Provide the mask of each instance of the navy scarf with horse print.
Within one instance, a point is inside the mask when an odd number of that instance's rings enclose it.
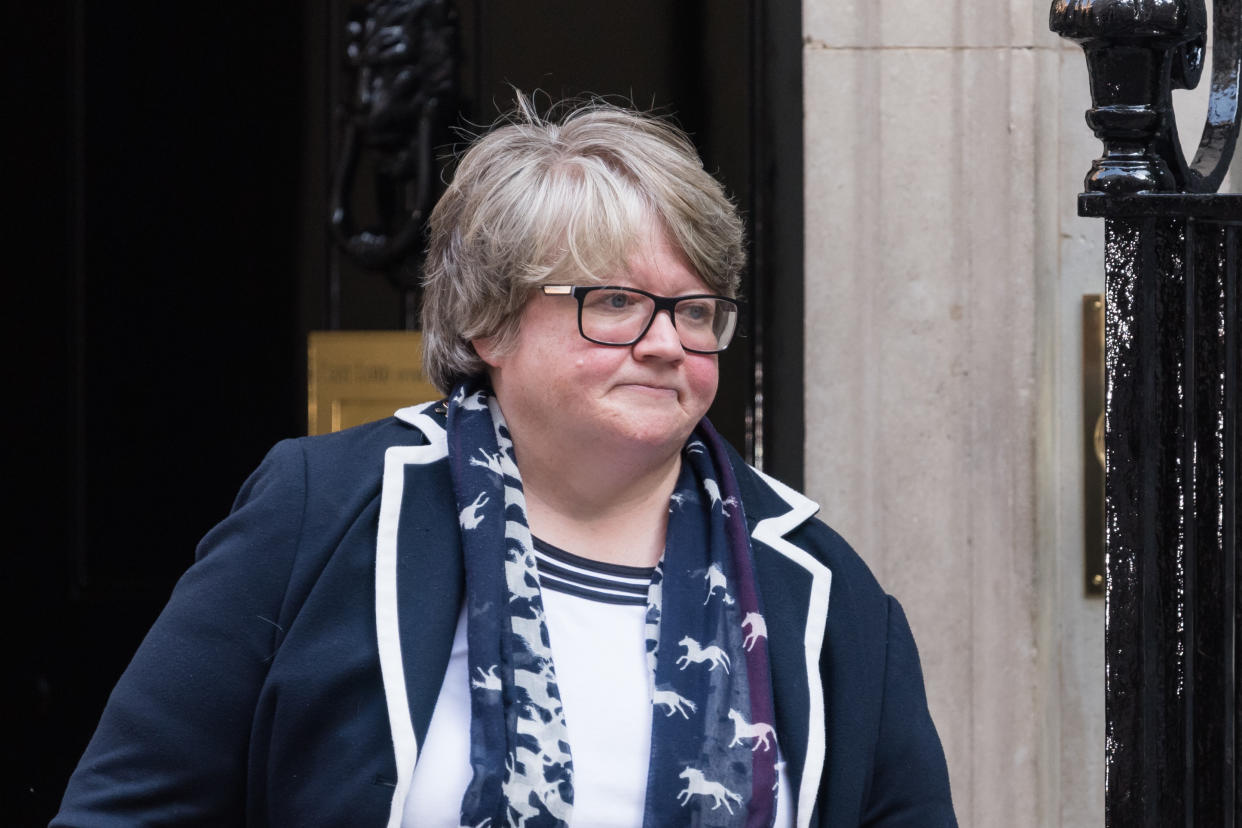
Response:
[[[687,825],[754,828],[772,826],[775,814],[777,778],[773,704],[766,635],[747,530],[735,478],[722,440],[704,419],[683,448],[681,470],[671,501],[665,549],[649,589],[645,631],[653,716],[643,828]],[[462,801],[461,825],[473,828],[562,828],[572,823],[573,799],[572,722],[566,722],[558,689],[523,493],[512,441],[497,402],[486,384],[468,381],[455,388],[448,405],[448,445],[466,569],[468,662],[471,679],[471,780]]]

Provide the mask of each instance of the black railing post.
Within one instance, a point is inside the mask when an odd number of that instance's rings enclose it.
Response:
[[[1086,120],[1104,143],[1104,155],[1091,166],[1079,204],[1079,214],[1106,218],[1106,537],[1107,559],[1106,702],[1106,824],[1110,826],[1242,826],[1239,708],[1242,704],[1242,612],[1239,562],[1240,406],[1242,379],[1242,334],[1239,330],[1242,195],[1215,194],[1232,158],[1237,139],[1239,78],[1242,73],[1241,0],[1216,0],[1211,100],[1208,119],[1196,158],[1188,163],[1181,151],[1170,97],[1173,89],[1194,87],[1203,68],[1206,11],[1202,0],[1056,0],[1051,7],[1051,29],[1082,44],[1088,57],[1093,105]]]

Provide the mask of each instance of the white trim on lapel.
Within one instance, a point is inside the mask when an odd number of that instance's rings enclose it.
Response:
[[[435,402],[400,409],[394,416],[422,431],[430,443],[422,446],[395,446],[387,449],[385,455],[376,549],[376,624],[379,659],[396,761],[397,776],[387,828],[400,828],[405,805],[419,748],[410,714],[398,624],[398,542],[397,535],[407,464],[427,464],[447,456],[446,432],[426,413]]]
[[[811,577],[811,588],[804,639],[809,702],[808,739],[800,788],[797,798],[796,828],[808,828],[826,758],[823,685],[819,669],[819,658],[825,632],[832,576],[831,570],[807,552],[785,539],[785,535],[810,518],[819,510],[818,504],[777,480],[755,470],[774,492],[790,505],[791,511],[761,520],[751,533],[753,537],[807,570]]]

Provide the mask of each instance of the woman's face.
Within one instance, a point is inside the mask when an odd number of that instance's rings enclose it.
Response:
[[[632,346],[607,346],[590,343],[577,332],[577,301],[571,296],[548,296],[538,292],[525,306],[514,348],[505,354],[492,353],[487,339],[474,344],[490,367],[493,385],[521,455],[524,443],[545,439],[566,452],[566,462],[572,462],[576,451],[585,456],[611,450],[658,453],[652,459],[666,459],[679,450],[714,398],[717,386],[717,356],[685,352],[667,313],[659,313],[644,337]],[[628,271],[608,275],[607,283],[638,288],[666,297],[710,292],[680,251],[654,221],[646,237],[628,263]]]

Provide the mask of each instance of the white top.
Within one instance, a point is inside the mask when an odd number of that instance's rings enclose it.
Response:
[[[608,565],[577,558],[536,541],[542,596],[559,692],[563,703],[572,752],[574,773],[573,825],[594,828],[637,828],[642,825],[650,747],[652,707],[645,651],[646,588],[652,570]],[[470,780],[470,694],[465,610],[459,617],[446,674],[414,773],[404,812],[402,828],[459,828],[461,799]],[[780,788],[776,826],[793,826],[784,763],[778,764]]]

